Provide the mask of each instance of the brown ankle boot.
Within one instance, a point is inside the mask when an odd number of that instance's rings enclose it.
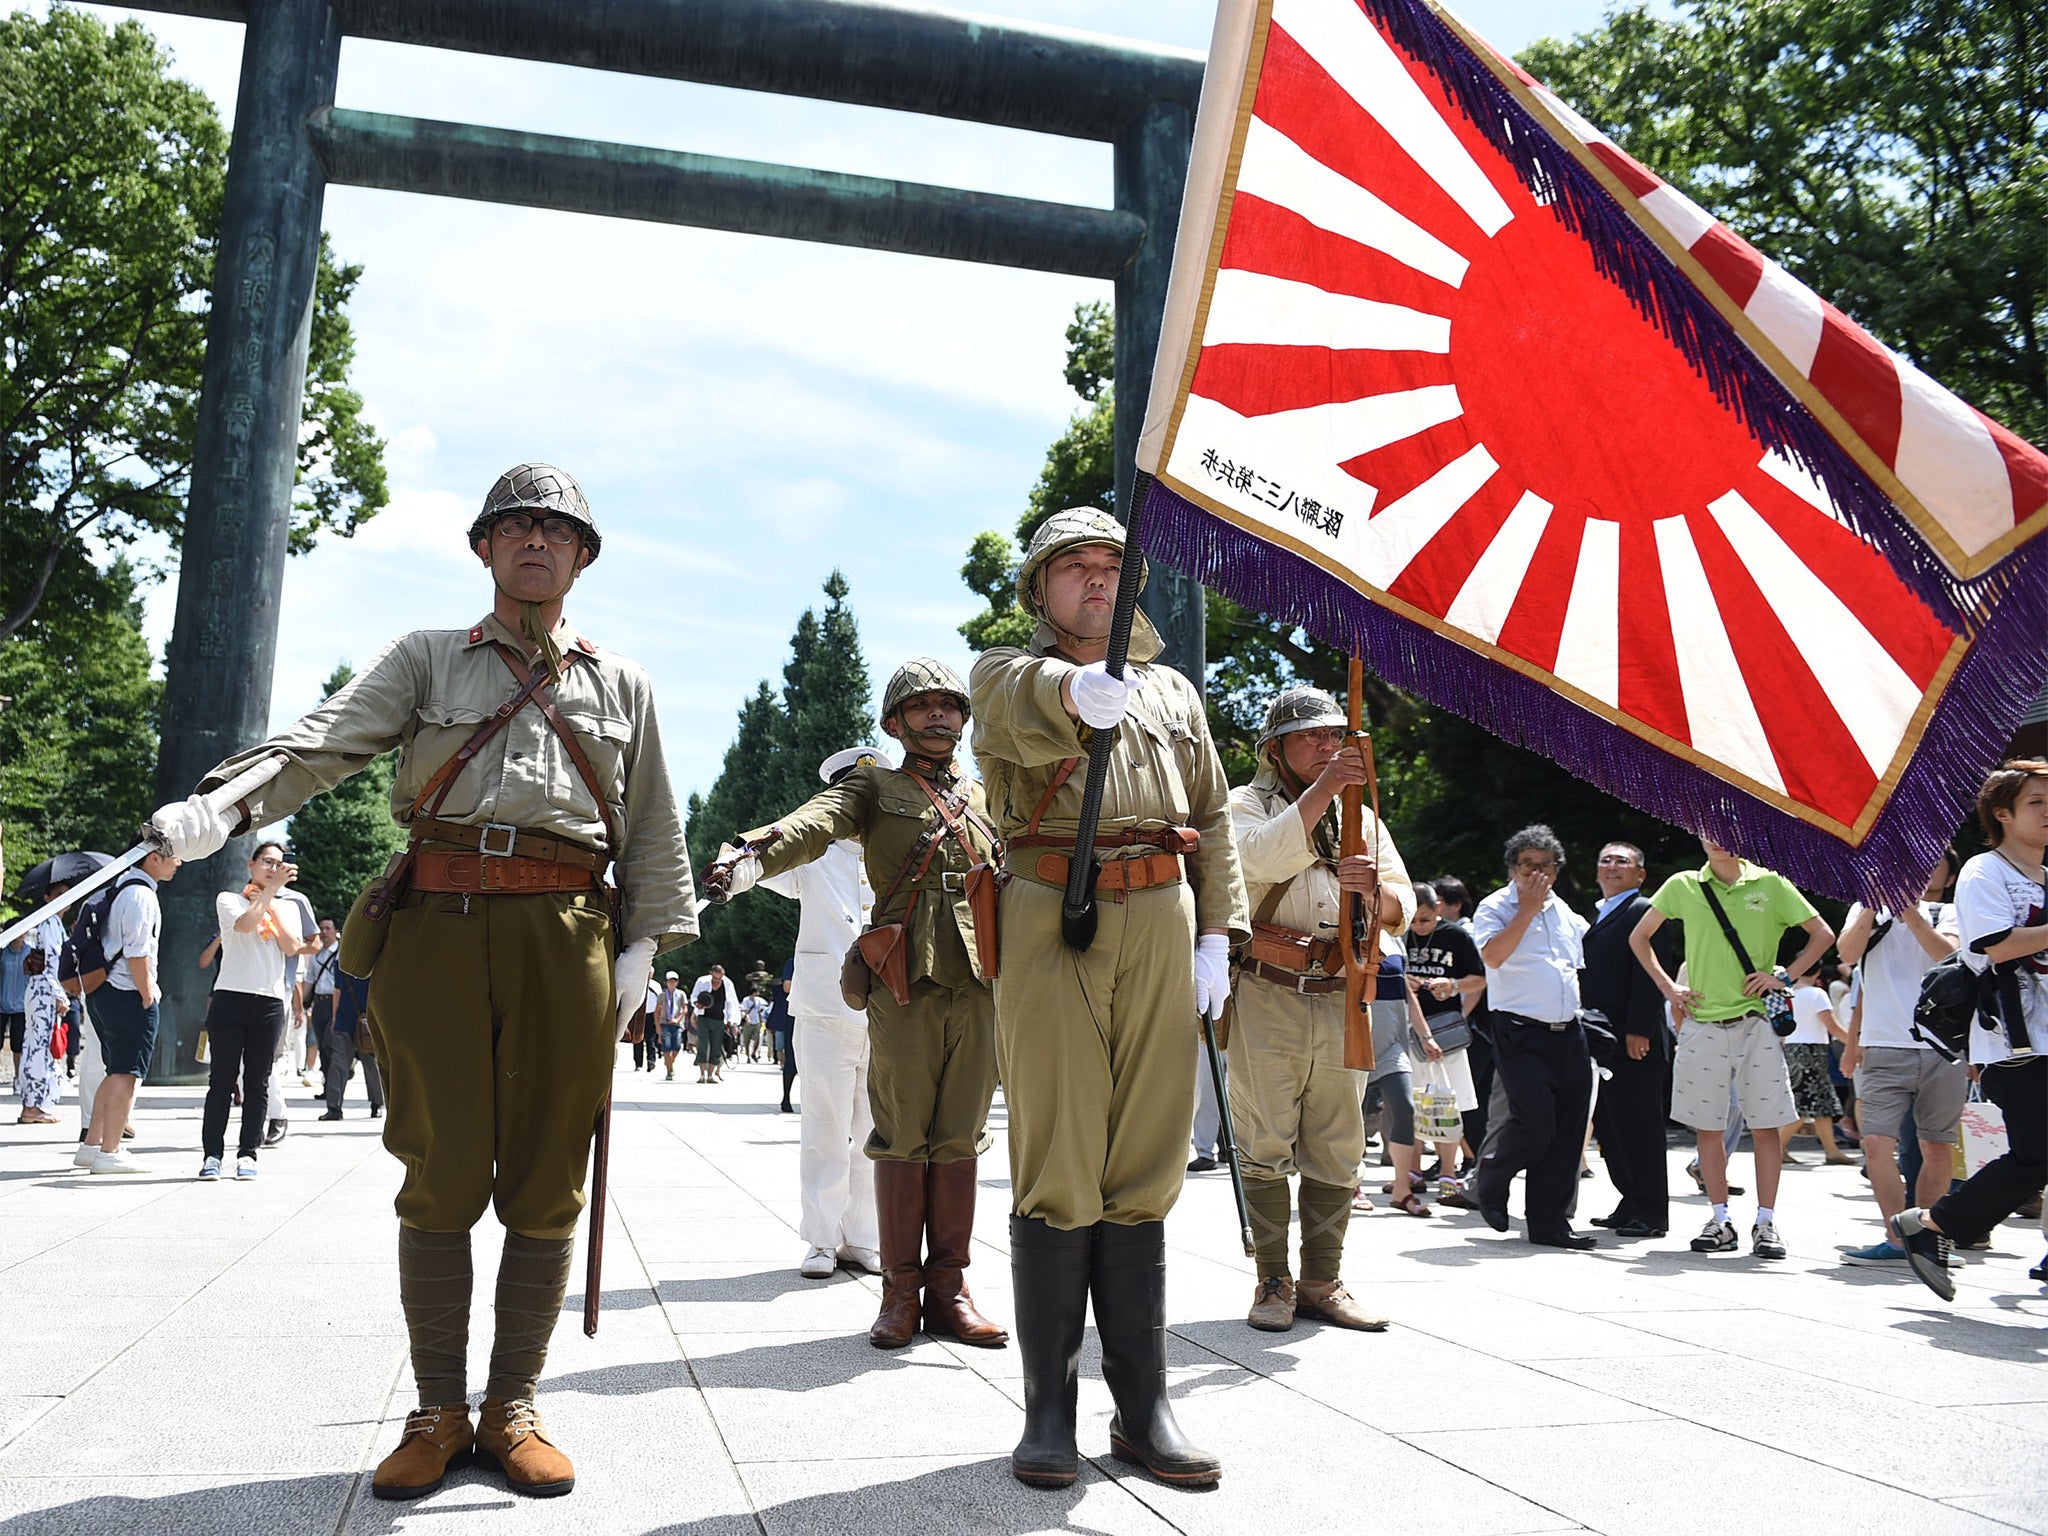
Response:
[[[925,1268],[923,1317],[925,1332],[979,1347],[1004,1347],[1009,1337],[1007,1330],[978,1313],[964,1282],[964,1269],[970,1260],[972,1228],[977,1189],[977,1162],[973,1159],[927,1165],[925,1218],[930,1256]]]
[[[477,1453],[496,1461],[512,1491],[526,1495],[544,1497],[566,1494],[575,1486],[573,1464],[546,1436],[545,1427],[532,1401],[523,1399],[505,1400],[487,1397],[483,1402],[476,1437]]]
[[[475,1441],[466,1402],[451,1405],[418,1409],[409,1414],[398,1446],[381,1461],[373,1477],[372,1494],[379,1499],[408,1500],[428,1495],[442,1486],[447,1472],[467,1461]]]
[[[880,1312],[868,1335],[876,1348],[893,1349],[907,1346],[917,1333],[923,1276],[921,1250],[925,1221],[925,1164],[876,1159],[874,1169],[884,1294]]]

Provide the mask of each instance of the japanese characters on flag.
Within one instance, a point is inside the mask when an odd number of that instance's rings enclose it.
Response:
[[[1869,898],[1915,890],[2048,673],[2048,459],[1879,343],[1614,143],[1433,0],[1223,0],[1209,63],[1140,457],[1148,550],[1245,603],[1365,655],[1385,677],[1552,757],[1637,806],[1719,839],[1819,890]]]

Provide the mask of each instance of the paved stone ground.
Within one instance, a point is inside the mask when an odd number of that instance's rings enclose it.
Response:
[[[568,1500],[520,1501],[475,1469],[415,1506],[371,1500],[367,1477],[412,1403],[393,1273],[395,1171],[357,1097],[344,1123],[321,1125],[296,1093],[294,1130],[251,1185],[195,1183],[198,1090],[146,1089],[136,1118],[145,1177],[90,1179],[68,1169],[73,1126],[0,1130],[0,1286],[7,1326],[0,1376],[0,1534],[655,1532],[1322,1532],[1487,1536],[1567,1531],[2048,1532],[2048,1303],[2024,1272],[2040,1253],[2038,1232],[2010,1224],[1962,1276],[1959,1304],[1945,1308],[1908,1276],[1840,1268],[1837,1247],[1874,1238],[1873,1208],[1853,1167],[1791,1169],[1781,1201],[1789,1262],[1696,1258],[1683,1250],[1704,1202],[1680,1201],[1673,1238],[1570,1256],[1490,1234],[1471,1215],[1424,1222],[1384,1213],[1354,1223],[1348,1278],[1397,1322],[1379,1337],[1299,1325],[1290,1335],[1255,1334],[1241,1322],[1252,1288],[1221,1174],[1195,1178],[1171,1221],[1170,1311],[1177,1410],[1188,1431],[1227,1458],[1215,1492],[1171,1491],[1107,1458],[1108,1403],[1090,1340],[1082,1391],[1083,1480],[1064,1495],[1024,1491],[1005,1470],[1020,1421],[1016,1355],[924,1342],[892,1355],[865,1344],[878,1287],[864,1276],[809,1283],[796,1276],[796,1119],[779,1115],[771,1070],[740,1066],[720,1088],[620,1074],[604,1324],[597,1341],[582,1337],[573,1293],[554,1342],[543,1406],[581,1475]],[[988,1312],[1011,1317],[1001,1155],[986,1161],[974,1287]],[[482,1383],[498,1233],[488,1220],[479,1234],[474,1383]],[[1611,1195],[1599,1180],[1587,1186],[1588,1214]]]

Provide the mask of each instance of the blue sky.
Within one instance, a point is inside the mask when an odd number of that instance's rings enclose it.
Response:
[[[360,534],[290,563],[272,704],[277,724],[311,708],[336,661],[362,662],[407,628],[467,626],[488,606],[488,592],[460,537],[493,477],[520,460],[548,459],[580,478],[605,534],[604,556],[580,582],[568,611],[591,637],[640,661],[653,676],[677,793],[710,787],[744,696],[779,671],[792,625],[835,565],[846,573],[876,683],[916,653],[968,665],[955,626],[977,607],[957,575],[969,539],[984,527],[1011,531],[1044,454],[1077,402],[1062,383],[1063,330],[1076,303],[1110,296],[1108,283],[694,230],[338,187],[327,192],[325,223],[339,257],[366,268],[351,311],[359,349],[354,378],[389,445],[392,505]],[[1110,201],[1108,147],[890,112],[351,40],[343,47],[340,105],[859,172],[1095,205]],[[1214,12],[1204,3],[993,0],[982,8],[1011,17],[1204,50]],[[242,31],[238,26],[135,12],[231,120]],[[1606,0],[1464,0],[1460,14],[1505,49],[1598,25]],[[168,581],[146,601],[152,643],[167,637],[175,591]]]

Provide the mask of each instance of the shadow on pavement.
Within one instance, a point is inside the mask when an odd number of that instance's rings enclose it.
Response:
[[[270,1532],[333,1530],[357,1474],[335,1473],[315,1477],[254,1480],[146,1497],[117,1494],[98,1494],[0,1520],[0,1536],[43,1536],[54,1531],[81,1533],[114,1532],[148,1533],[153,1536],[216,1536],[223,1531]]]

